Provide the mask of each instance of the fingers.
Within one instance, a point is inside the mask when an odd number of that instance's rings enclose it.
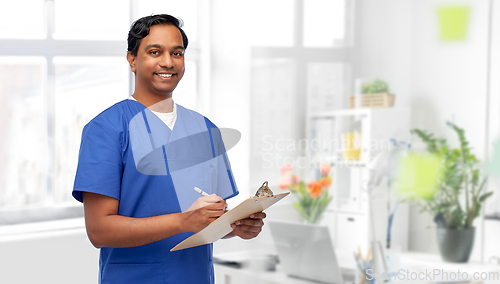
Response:
[[[190,225],[187,225],[189,232],[197,232],[205,227],[214,221],[226,212],[225,209],[227,204],[224,200],[214,194],[213,196],[204,196],[205,199],[209,197],[216,197],[217,202],[211,203],[203,202],[200,198],[196,201],[198,208],[190,210],[185,211],[186,215],[185,223]]]
[[[222,201],[223,201],[223,199],[215,194],[212,194],[208,196],[203,196],[197,199],[199,199],[203,201],[203,202],[210,203],[216,203]]]
[[[238,236],[243,239],[250,239],[254,238],[259,235],[262,230],[263,222],[260,218],[259,220],[243,219],[245,220],[241,220],[237,221],[233,224],[231,226],[235,235]]]
[[[253,219],[243,219],[237,221],[230,226],[233,228],[239,227],[242,228],[248,228],[248,230],[253,231],[254,231],[253,227],[257,227],[260,229],[264,224],[264,222],[260,219],[255,220]]]
[[[234,230],[233,232],[238,236],[244,239],[250,239],[258,236],[261,231],[264,224],[263,219],[266,218],[266,213],[262,212],[252,214],[247,218],[234,222],[231,226]]]
[[[215,203],[205,204],[207,205],[203,206],[210,210],[220,210],[224,211],[227,206],[227,204],[223,199],[222,201]]]
[[[236,227],[233,228],[235,232],[239,231],[240,232],[247,235],[252,235],[256,236],[257,235],[261,232],[262,228],[261,226],[246,226],[242,225],[238,226],[233,225],[235,224],[231,225]]]
[[[251,214],[249,217],[249,218],[254,219],[262,219],[266,218],[267,214],[266,216],[266,213],[262,212],[258,212],[258,213]]]
[[[266,218],[266,213],[262,212],[258,212],[252,214],[247,218],[240,220],[239,220],[232,224],[232,227],[235,228],[235,226],[243,225],[250,226],[258,226],[262,227],[264,223],[263,223],[262,219]]]

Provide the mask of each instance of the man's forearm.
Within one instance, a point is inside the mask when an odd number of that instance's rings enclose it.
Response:
[[[110,215],[100,218],[97,224],[90,224],[87,218],[87,231],[89,238],[95,247],[115,247],[115,248],[140,246],[158,241],[169,237],[179,233],[187,231],[182,222],[182,213],[177,213],[173,214],[142,218],[135,218],[116,215]]]
[[[88,235],[90,240],[95,247],[114,247],[118,248],[139,246],[155,242],[169,237],[182,232],[198,232],[223,214],[226,202],[218,202],[209,204],[191,211],[141,218],[126,217],[118,215],[119,201],[111,197],[93,193],[84,192],[83,196],[86,226]]]

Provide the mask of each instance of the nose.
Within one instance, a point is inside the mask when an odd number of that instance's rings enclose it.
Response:
[[[172,68],[174,65],[174,63],[170,54],[171,53],[164,53],[160,60],[159,65],[162,67],[168,68]]]

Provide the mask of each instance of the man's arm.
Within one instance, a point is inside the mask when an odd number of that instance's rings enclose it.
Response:
[[[228,205],[224,202],[217,202],[188,212],[169,214],[151,217],[141,218],[125,217],[118,214],[119,201],[114,198],[99,194],[84,192],[83,197],[86,227],[88,236],[93,245],[98,248],[103,247],[133,247],[147,244],[161,240],[182,232],[198,232],[219,217],[224,213],[224,208]]]

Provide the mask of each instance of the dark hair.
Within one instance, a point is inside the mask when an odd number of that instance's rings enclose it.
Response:
[[[183,43],[184,49],[187,49],[188,43],[188,39],[185,33],[181,27],[184,25],[182,20],[167,14],[158,14],[144,17],[137,20],[132,24],[130,30],[128,34],[128,46],[127,51],[133,53],[131,54],[137,55],[138,49],[142,39],[146,37],[149,33],[151,26],[162,24],[167,25],[172,25],[178,28],[182,36]]]

